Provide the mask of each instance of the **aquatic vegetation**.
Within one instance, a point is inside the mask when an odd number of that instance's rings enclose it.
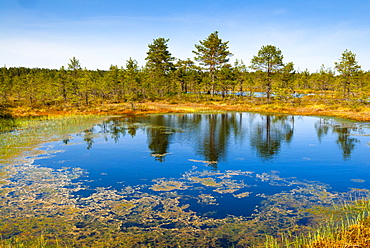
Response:
[[[194,183],[199,183],[204,186],[216,188],[212,191],[222,194],[233,193],[237,191],[246,187],[252,187],[246,184],[242,181],[230,180],[233,176],[250,176],[251,172],[232,171],[228,171],[225,173],[213,172],[205,171],[201,172],[197,171],[193,171],[184,175],[186,179],[187,179]],[[213,176],[215,177],[208,177]]]
[[[224,194],[228,193],[236,197],[248,197],[252,192],[243,192],[233,195],[235,188],[240,189],[250,187],[232,178],[243,176],[249,178],[253,177],[251,172],[236,171],[229,170],[225,172],[199,171],[194,168],[177,179],[166,180],[162,179],[154,180],[152,185],[127,186],[120,191],[107,188],[97,188],[96,192],[86,197],[73,197],[74,193],[85,189],[83,185],[73,182],[73,179],[83,176],[85,172],[76,168],[64,168],[55,170],[38,166],[35,159],[25,158],[14,166],[13,172],[6,184],[1,187],[3,191],[0,212],[1,237],[6,240],[12,237],[16,237],[22,242],[32,239],[37,239],[41,234],[48,242],[57,238],[60,245],[85,246],[99,246],[103,244],[107,247],[108,242],[112,248],[118,244],[130,247],[140,244],[149,246],[174,245],[181,244],[182,247],[203,246],[211,244],[215,246],[253,244],[263,243],[264,237],[259,234],[261,231],[272,234],[291,228],[299,220],[310,214],[301,211],[320,201],[329,202],[335,199],[335,195],[329,195],[323,200],[319,197],[326,188],[280,178],[276,180],[300,186],[292,191],[265,197],[267,202],[254,214],[252,219],[231,216],[224,218],[216,218],[204,217],[189,209],[189,205],[181,203],[181,199],[188,196],[179,194],[182,190],[189,189],[190,185],[197,184],[217,189],[221,186],[226,190],[230,186],[230,192],[219,190]],[[197,197],[197,203],[217,206],[217,200],[213,195],[201,193]],[[145,188],[164,193],[158,194],[150,194]],[[290,215],[289,222],[282,221],[286,215]],[[303,197],[296,192],[307,194]],[[254,174],[255,180],[261,179]],[[275,178],[266,174],[264,177]]]
[[[1,115],[0,118],[0,133],[10,132],[14,130],[20,123],[20,120],[12,118],[1,118]]]
[[[205,186],[216,187],[220,186],[220,184],[216,182],[213,178],[208,178],[210,177],[206,178],[192,177],[191,176],[190,180],[195,182],[198,183],[199,183]]]
[[[244,193],[234,194],[233,195],[234,197],[239,198],[244,198],[249,196],[252,192],[242,192]]]
[[[188,188],[190,186],[185,186],[183,182],[177,181],[169,181],[159,180],[155,180],[156,182],[156,184],[152,185],[150,188],[151,190],[156,191],[167,191],[180,190],[184,190]]]
[[[219,205],[216,202],[216,201],[215,197],[210,194],[203,194],[199,195],[199,198],[198,203],[210,205]]]

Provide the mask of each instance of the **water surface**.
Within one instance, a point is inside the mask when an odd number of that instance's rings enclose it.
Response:
[[[366,195],[370,189],[369,169],[370,139],[369,124],[326,118],[279,115],[266,115],[254,113],[226,113],[222,114],[183,114],[112,118],[79,133],[68,136],[59,141],[46,143],[37,152],[41,155],[23,157],[9,169],[9,176],[0,186],[0,216],[1,238],[7,239],[15,236],[44,235],[52,240],[74,240],[76,246],[101,246],[148,247],[176,247],[179,243],[183,247],[243,247],[250,245],[262,244],[266,234],[275,235],[288,230],[303,232],[319,221],[314,209],[330,208],[333,203]]]
[[[80,167],[86,172],[85,176],[75,180],[85,185],[84,189],[75,193],[76,196],[87,197],[100,187],[121,190],[128,186],[139,186],[146,192],[152,194],[175,191],[181,196],[181,203],[190,205],[189,209],[202,214],[221,218],[229,215],[250,216],[262,199],[261,195],[270,195],[290,190],[295,187],[297,182],[314,182],[325,185],[330,192],[345,192],[355,188],[370,189],[369,171],[370,161],[368,157],[370,150],[369,125],[339,121],[328,118],[306,117],[282,115],[263,115],[251,113],[228,113],[224,114],[194,114],[160,115],[112,119],[62,141],[50,144],[53,149],[65,151],[51,158],[41,160],[40,165],[57,169],[63,167]]]

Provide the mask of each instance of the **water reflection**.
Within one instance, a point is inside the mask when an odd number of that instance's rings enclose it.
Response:
[[[171,125],[171,120],[167,120],[166,116],[155,116],[157,117],[152,120],[152,125],[153,125],[158,128],[150,128],[146,129],[148,148],[149,148],[151,152],[151,156],[155,157],[155,160],[160,162],[164,162],[165,158],[165,157],[168,153],[169,146],[171,137],[173,133],[171,129],[166,127],[171,127],[168,125]]]
[[[147,138],[147,144],[151,154],[157,162],[164,162],[166,157],[170,152],[170,147],[174,140],[181,143],[192,146],[197,154],[203,157],[203,161],[208,161],[210,166],[217,170],[217,163],[226,159],[231,143],[243,145],[247,140],[250,146],[256,153],[258,157],[265,161],[273,159],[279,155],[282,144],[290,144],[294,137],[295,129],[295,116],[282,115],[263,115],[251,113],[226,113],[222,114],[190,114],[168,115],[157,115],[141,117],[119,118],[113,118],[94,127],[99,129],[99,133],[104,135],[106,140],[112,139],[116,142],[127,135],[134,137],[140,131],[146,134]],[[336,142],[341,150],[344,161],[350,158],[351,154],[359,140],[354,136],[349,134],[354,132],[359,133],[363,132],[363,127],[349,123],[340,123],[333,120],[320,118],[314,125],[316,132],[318,141],[321,143],[324,137],[330,134],[336,136]],[[93,147],[95,130],[93,128],[80,134],[87,145],[87,150]],[[67,144],[69,140],[63,141]]]
[[[216,168],[217,162],[223,161],[227,155],[228,149],[228,145],[231,139],[231,136],[238,137],[238,135],[243,133],[242,126],[239,125],[238,118],[238,114],[211,114],[209,115],[204,115],[202,119],[203,126],[198,130],[202,131],[198,134],[196,141],[196,149],[198,154],[202,155],[205,161],[211,161],[210,165]]]
[[[253,127],[250,137],[250,143],[252,147],[254,147],[259,157],[267,160],[275,157],[279,153],[282,142],[290,143],[292,140],[294,132],[294,116],[290,116],[266,115],[267,116],[262,116],[262,120],[257,122]]]
[[[367,137],[363,137],[368,127],[350,123],[341,123],[330,119],[281,115],[263,115],[251,113],[228,113],[224,114],[194,114],[158,115],[127,118],[113,118],[76,135],[72,135],[61,141],[47,144],[42,149],[43,156],[24,158],[12,168],[11,176],[0,189],[3,194],[0,203],[0,221],[6,226],[0,236],[7,239],[22,232],[39,234],[45,230],[45,223],[60,223],[50,234],[54,239],[56,233],[60,239],[73,236],[80,247],[109,243],[113,246],[137,247],[141,245],[161,247],[181,245],[185,247],[245,247],[264,243],[260,236],[280,234],[284,230],[303,231],[308,230],[304,225],[316,222],[313,210],[327,206],[333,203],[353,198],[354,193],[369,194],[370,184],[367,179],[370,164],[367,158],[368,145],[358,145],[368,143]]]
[[[344,160],[348,160],[350,158],[353,151],[356,145],[360,141],[355,137],[350,135],[354,133],[363,134],[365,129],[360,125],[356,125],[352,123],[340,123],[335,121],[331,119],[318,119],[320,120],[315,124],[315,128],[317,133],[317,136],[320,142],[322,141],[323,137],[327,136],[330,132],[336,135],[336,142],[341,150],[342,152],[342,156]]]

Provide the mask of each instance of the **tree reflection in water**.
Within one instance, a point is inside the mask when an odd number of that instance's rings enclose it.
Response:
[[[123,137],[127,135],[134,137],[137,133],[140,130],[146,134],[148,147],[151,155],[159,162],[164,162],[166,157],[170,152],[170,147],[173,140],[185,144],[194,148],[197,155],[202,156],[205,162],[209,165],[217,169],[217,163],[226,159],[231,141],[242,144],[249,142],[250,147],[256,152],[257,156],[264,160],[270,160],[275,158],[279,153],[283,143],[289,144],[293,140],[294,132],[295,116],[281,115],[264,115],[253,113],[223,113],[221,114],[193,114],[159,115],[132,117],[113,118],[98,125],[100,129],[100,133],[104,135],[105,139],[113,139],[116,143]],[[315,126],[317,137],[320,142],[329,132],[337,134],[337,143],[342,151],[343,159],[349,159],[358,139],[349,135],[351,131],[361,132],[359,125],[351,125],[347,123],[339,123],[330,119],[319,119]],[[94,142],[93,129],[87,130],[80,134],[83,138],[87,145],[87,149],[91,149]]]
[[[227,154],[228,146],[231,136],[234,135],[236,136],[241,133],[240,127],[237,118],[237,114],[233,113],[234,114],[216,114],[204,115],[202,119],[203,123],[201,129],[200,127],[201,132],[196,141],[196,147],[197,153],[203,156],[205,161],[213,162],[209,164],[217,170],[217,162],[224,160]]]
[[[328,135],[329,131],[332,133],[337,135],[336,143],[338,144],[342,152],[343,159],[346,160],[350,159],[353,151],[356,145],[359,141],[358,139],[350,135],[352,131],[353,132],[363,133],[364,131],[360,125],[356,125],[352,123],[342,123],[336,122],[331,119],[320,119],[315,125],[315,127],[319,141],[321,141],[324,136]]]
[[[254,124],[251,131],[250,138],[250,142],[251,146],[255,148],[258,156],[264,159],[268,160],[273,158],[279,153],[282,142],[290,143],[292,141],[294,130],[294,116],[276,115],[266,115],[261,117],[261,121]]]
[[[168,153],[169,146],[171,137],[173,132],[170,128],[166,128],[171,124],[167,120],[167,116],[161,115],[160,116],[156,116],[152,120],[152,124],[155,127],[149,128],[146,129],[148,148],[150,149],[151,153],[152,156],[155,157],[156,161],[163,162],[165,159],[165,157]]]

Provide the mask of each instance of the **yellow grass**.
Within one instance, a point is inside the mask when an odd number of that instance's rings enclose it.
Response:
[[[328,116],[349,119],[359,121],[370,121],[370,106],[355,106],[348,104],[331,104],[306,102],[297,104],[276,102],[268,104],[266,103],[237,101],[207,101],[200,103],[179,101],[179,103],[174,104],[173,102],[163,101],[158,102],[147,102],[131,104],[131,103],[106,104],[102,105],[93,105],[81,107],[70,107],[61,109],[43,108],[16,108],[10,109],[11,114],[16,117],[25,116],[52,116],[75,115],[85,114],[104,115],[127,115],[150,114],[173,113],[215,112],[234,111],[250,112],[273,113],[281,113],[298,115],[317,116]]]

